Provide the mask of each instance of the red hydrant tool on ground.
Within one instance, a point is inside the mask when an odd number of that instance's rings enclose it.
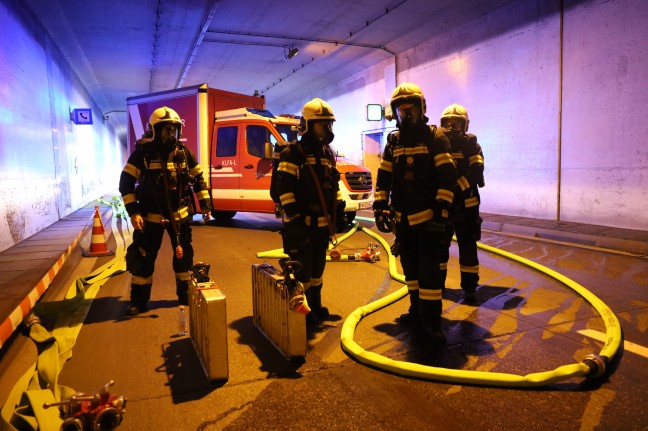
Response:
[[[60,407],[63,422],[60,429],[62,431],[107,431],[114,430],[122,422],[125,411],[126,399],[124,396],[111,395],[108,388],[114,384],[113,380],[102,387],[99,393],[92,395],[88,395],[84,393],[76,393],[65,401],[53,403],[45,403],[43,406],[45,409],[56,406]]]
[[[344,261],[357,261],[355,262],[363,261],[367,262],[372,263],[376,262],[380,260],[380,253],[381,252],[377,251],[378,245],[370,242],[365,250],[361,252],[357,252],[352,255],[341,254],[338,249],[334,249],[330,251],[329,256],[330,260],[335,262]]]

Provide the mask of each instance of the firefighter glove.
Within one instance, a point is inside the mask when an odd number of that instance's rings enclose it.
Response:
[[[387,200],[381,200],[375,200],[373,204],[373,208],[374,212],[378,210],[382,210],[386,211],[389,210],[389,206]]]
[[[381,210],[375,209],[374,212],[374,217],[376,226],[380,232],[388,233],[392,233],[393,223],[392,218],[390,212],[385,210]]]
[[[390,247],[390,251],[391,253],[394,257],[398,257],[400,254],[400,244],[397,238],[392,244]]]

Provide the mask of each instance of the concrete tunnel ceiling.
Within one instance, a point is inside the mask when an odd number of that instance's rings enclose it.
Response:
[[[27,0],[104,114],[109,112],[116,130],[124,130],[126,97],[204,83],[211,87],[248,94],[257,91],[267,97],[269,107],[281,108],[380,62],[392,58],[460,23],[482,18],[490,11],[512,2],[507,0],[367,0],[353,2],[339,0],[292,2],[224,0],[102,0],[98,1],[76,0]],[[532,17],[512,17],[508,28],[493,28],[493,34],[504,32]],[[537,13],[541,16],[558,13],[560,2],[556,1]],[[447,50],[456,51],[471,45],[470,34]],[[292,58],[286,59],[291,48],[297,48],[300,52]]]

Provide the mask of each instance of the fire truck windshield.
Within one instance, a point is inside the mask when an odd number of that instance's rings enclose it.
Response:
[[[284,140],[289,142],[292,141],[297,140],[297,132],[296,130],[292,130],[293,125],[291,124],[276,124],[275,122],[275,126],[281,135]]]

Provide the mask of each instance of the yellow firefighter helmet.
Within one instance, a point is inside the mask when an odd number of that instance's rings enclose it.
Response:
[[[319,98],[314,98],[305,104],[302,109],[302,116],[298,129],[299,135],[305,135],[309,130],[309,124],[313,121],[335,121],[335,117],[332,109],[328,103]]]
[[[153,111],[150,117],[149,122],[149,127],[152,134],[151,138],[155,140],[156,126],[163,123],[171,123],[177,125],[178,137],[181,135],[181,129],[183,125],[183,120],[179,116],[176,111],[170,108],[163,106]]]
[[[395,89],[392,94],[390,104],[394,114],[396,111],[396,106],[406,100],[418,101],[423,115],[426,111],[426,102],[421,89],[417,84],[406,82],[404,82]]]
[[[461,105],[455,103],[445,108],[441,115],[440,124],[442,127],[446,127],[447,122],[446,120],[450,118],[457,118],[463,121],[463,126],[461,132],[464,133],[468,132],[469,119],[467,111],[465,107]]]

